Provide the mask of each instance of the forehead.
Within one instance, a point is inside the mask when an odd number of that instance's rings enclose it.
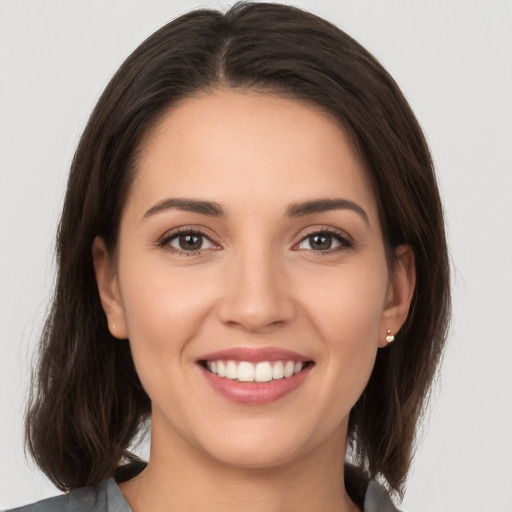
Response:
[[[184,100],[164,115],[142,143],[135,178],[130,195],[140,208],[163,199],[167,196],[203,198],[225,204],[227,208],[280,205],[286,203],[333,196],[341,196],[364,203],[371,216],[376,216],[375,199],[366,171],[345,130],[336,119],[312,105],[287,98],[254,92],[237,92],[230,90],[219,90]]]

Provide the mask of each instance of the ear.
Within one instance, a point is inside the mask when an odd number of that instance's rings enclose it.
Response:
[[[389,345],[386,339],[388,328],[391,335],[395,335],[406,321],[410,306],[415,286],[416,279],[415,260],[413,250],[407,245],[401,245],[395,251],[396,261],[390,277],[379,333],[379,346],[382,347]]]
[[[104,241],[101,237],[97,236],[94,240],[92,248],[93,261],[97,284],[102,306],[107,318],[109,331],[115,338],[124,339],[128,338],[128,333],[121,298],[115,266],[109,254]]]

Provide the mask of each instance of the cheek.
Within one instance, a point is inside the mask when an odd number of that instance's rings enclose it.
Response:
[[[364,345],[369,342],[377,344],[379,327],[383,312],[387,287],[387,269],[379,265],[373,267],[369,265],[363,268],[341,268],[324,276],[317,276],[314,287],[307,283],[303,283],[303,288],[308,288],[309,292],[302,295],[307,298],[308,308],[311,312],[311,316],[320,332],[324,333],[325,338],[329,343],[353,343],[357,345]]]
[[[190,363],[186,352],[192,340],[196,339],[213,302],[212,289],[205,280],[183,269],[177,270],[143,255],[133,254],[119,266],[123,308],[135,365],[145,388],[151,387],[151,383],[169,381],[169,376],[178,365]]]
[[[378,340],[387,286],[387,269],[377,265],[374,269],[367,267],[363,269],[342,269],[323,283],[318,281],[310,294],[305,310],[309,312],[310,321],[322,342],[322,359],[325,364],[325,377],[330,383],[328,388],[334,391],[333,400],[344,396],[344,406],[350,408],[357,400],[364,389],[372,371],[378,347]]]

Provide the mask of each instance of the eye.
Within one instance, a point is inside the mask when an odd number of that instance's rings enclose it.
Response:
[[[196,253],[208,249],[216,249],[217,247],[206,235],[198,231],[190,230],[182,231],[170,235],[161,240],[160,245],[167,248],[173,252],[182,253]]]
[[[297,246],[298,249],[301,249],[318,252],[337,252],[335,251],[346,249],[352,246],[352,242],[348,238],[348,237],[341,232],[328,230],[322,230],[311,233],[302,239]]]

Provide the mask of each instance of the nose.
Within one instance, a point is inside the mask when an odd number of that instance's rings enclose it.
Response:
[[[283,267],[278,258],[269,251],[265,252],[260,250],[257,254],[253,253],[245,257],[241,256],[234,258],[230,270],[226,273],[224,281],[225,285],[223,297],[219,306],[219,315],[222,322],[230,326],[239,328],[247,332],[262,333],[290,321],[295,316],[295,308],[289,281],[288,283]]]

